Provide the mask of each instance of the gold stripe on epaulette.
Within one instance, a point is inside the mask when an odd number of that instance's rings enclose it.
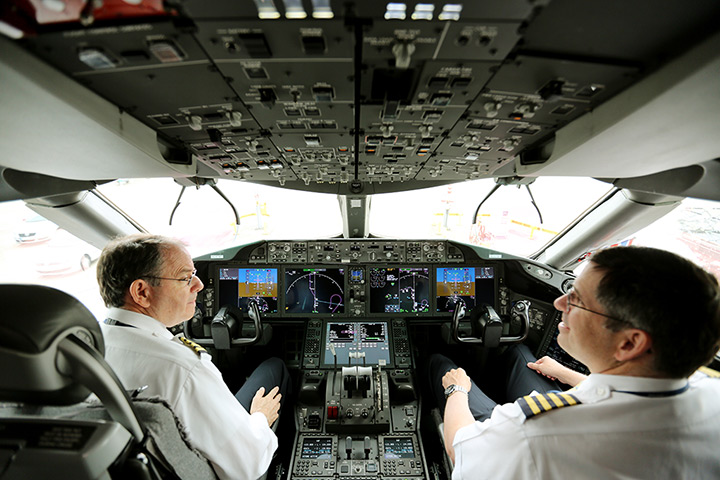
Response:
[[[568,393],[558,392],[554,392],[546,394],[530,395],[520,398],[517,401],[527,419],[537,415],[551,410],[574,405],[581,403],[574,395]]]
[[[699,372],[709,377],[714,378],[720,378],[720,372],[717,371],[708,367],[703,366],[698,369],[698,373]]]
[[[186,346],[190,348],[199,356],[203,353],[207,350],[200,345],[195,342],[190,340],[183,336],[178,336],[179,340]]]

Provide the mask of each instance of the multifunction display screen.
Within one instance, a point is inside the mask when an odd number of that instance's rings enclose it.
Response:
[[[317,438],[304,438],[302,443],[301,458],[304,459],[332,459],[332,438],[324,437],[319,437]]]
[[[342,314],[345,310],[344,298],[345,268],[299,268],[297,269],[286,269],[285,274],[285,312],[292,314]]]
[[[387,459],[414,458],[415,454],[412,439],[409,437],[384,437],[384,458]]]
[[[410,267],[406,268],[391,267],[393,268],[371,268],[369,272],[370,292],[370,313],[422,313],[430,311],[430,289],[431,285],[429,268]]]
[[[486,304],[495,307],[495,280],[494,267],[448,267],[446,268],[437,268],[436,273],[437,305],[437,312],[454,312],[458,299],[464,300],[467,308],[472,309],[477,305]]]
[[[387,322],[328,322],[325,331],[325,346],[323,354],[323,364],[327,366],[336,364],[341,365],[387,365],[390,361],[390,352]]]
[[[274,268],[220,268],[218,276],[219,282],[218,288],[219,292],[219,306],[232,305],[236,306],[243,311],[247,311],[249,302],[253,300],[257,302],[259,308],[262,313],[278,313],[278,270]]]

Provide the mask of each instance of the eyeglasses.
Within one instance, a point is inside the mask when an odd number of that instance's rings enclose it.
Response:
[[[190,286],[193,280],[196,276],[197,269],[193,269],[193,270],[189,276],[184,278],[174,278],[154,276],[143,276],[143,278],[162,279],[166,280],[170,280],[184,282],[189,286]]]
[[[630,323],[626,321],[613,316],[608,315],[600,312],[595,311],[579,305],[575,302],[579,300],[573,288],[571,288],[567,293],[567,297],[565,313],[569,314],[572,308],[577,308],[601,316],[615,320],[624,323]]]

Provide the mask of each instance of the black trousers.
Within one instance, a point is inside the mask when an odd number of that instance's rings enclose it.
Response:
[[[520,344],[512,346],[487,367],[493,371],[493,379],[501,385],[494,385],[496,394],[493,401],[473,380],[469,396],[469,403],[471,412],[476,420],[482,421],[490,417],[493,409],[500,403],[513,402],[518,398],[528,394],[534,390],[540,393],[562,390],[558,383],[550,380],[527,367],[527,362],[534,362],[536,358],[525,345]],[[444,390],[442,386],[442,377],[450,370],[458,367],[451,359],[439,354],[433,354],[429,360],[428,371],[431,389],[442,413],[444,414],[445,403]]]
[[[280,387],[279,391],[282,395],[281,402],[281,412],[283,407],[289,400],[289,396],[291,392],[291,381],[289,373],[283,361],[278,358],[274,357],[266,360],[257,367],[243,385],[238,391],[235,396],[245,409],[249,412],[253,398],[260,387],[265,387],[265,395],[276,386]]]

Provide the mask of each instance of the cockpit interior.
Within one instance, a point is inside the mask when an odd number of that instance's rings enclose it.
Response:
[[[343,229],[337,236],[253,239],[193,257],[203,287],[193,317],[174,330],[208,350],[232,391],[255,366],[268,357],[281,357],[293,376],[293,394],[276,428],[280,446],[266,477],[278,480],[343,479],[450,480],[453,468],[444,451],[434,401],[428,391],[425,362],[430,353],[450,353],[472,374],[482,376],[488,360],[511,344],[524,343],[539,358],[547,354],[579,372],[586,368],[560,349],[556,341],[561,314],[552,302],[572,287],[576,269],[596,250],[616,243],[673,211],[688,197],[720,202],[720,26],[720,3],[714,0],[649,0],[637,1],[515,0],[412,2],[311,0],[11,0],[0,3],[0,202],[19,202],[100,250],[115,236],[151,230],[97,191],[98,187],[122,179],[172,178],[182,192],[209,186],[237,212],[220,187],[231,182],[326,194],[339,208]],[[372,233],[369,220],[373,196],[487,179],[495,184],[476,209],[501,186],[526,187],[541,177],[592,178],[606,183],[608,191],[537,252],[525,255],[447,238],[385,238]],[[6,448],[0,439],[0,478],[23,478],[12,465],[25,446]],[[720,243],[704,242],[716,262],[720,266]],[[324,220],[307,211],[306,226],[320,225]],[[150,190],[144,200],[150,210],[156,200]],[[409,204],[405,216],[417,215]]]

